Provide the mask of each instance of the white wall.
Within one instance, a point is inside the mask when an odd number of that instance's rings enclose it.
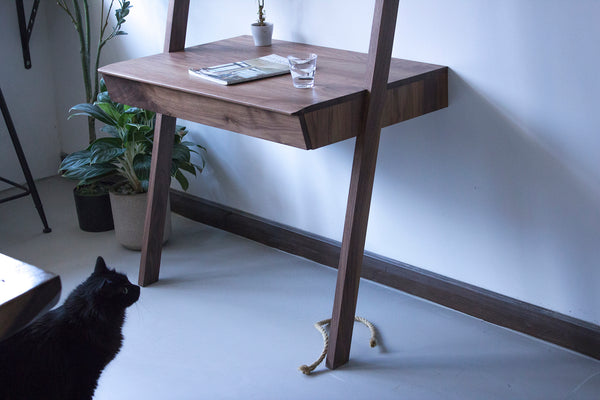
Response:
[[[600,80],[596,69],[600,62],[598,49],[600,2],[560,0],[401,0],[393,56],[450,66],[450,106],[446,109],[383,130],[366,247],[370,251],[597,324],[600,324],[600,160],[600,113],[596,112]],[[354,140],[307,152],[187,122],[193,138],[208,148],[208,169],[190,185],[192,194],[341,241]],[[374,0],[292,0],[266,2],[267,18],[275,24],[274,37],[367,52]],[[219,3],[192,1],[187,44],[191,45],[248,33],[256,14],[253,0],[229,0]],[[107,49],[105,61],[136,57],[162,51],[167,0],[138,0],[124,29],[130,33]],[[63,143],[71,143],[68,129],[63,132]]]
[[[69,153],[80,150],[88,145],[88,135],[87,118],[79,116],[69,120],[69,109],[74,105],[85,102],[85,92],[82,73],[78,36],[67,14],[54,2],[50,2],[46,5],[49,24],[49,34],[51,38],[50,47],[54,61],[53,77],[56,85],[55,106],[55,116],[60,135],[59,140],[61,151],[65,153]],[[92,57],[95,57],[94,53],[97,42],[99,15],[99,1],[90,2],[92,19]],[[102,55],[101,60],[103,65],[112,60]],[[107,43],[105,49],[110,48],[115,41]],[[66,4],[72,4],[69,0]]]
[[[24,67],[15,1],[0,1],[0,84],[25,155],[33,175],[37,178],[55,175],[58,168],[59,154],[59,145],[55,114],[55,89],[53,77],[53,58],[49,48],[50,43],[46,13],[47,8],[55,5],[50,2],[41,2],[30,42],[30,49],[32,68],[27,71]],[[18,183],[25,183],[25,178],[22,172],[4,120],[0,117],[0,176]],[[31,10],[31,2],[24,2],[27,21]],[[0,190],[12,187],[0,182]]]

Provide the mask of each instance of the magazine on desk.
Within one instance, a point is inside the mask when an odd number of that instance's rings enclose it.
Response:
[[[289,68],[287,58],[274,54],[263,57],[204,68],[189,68],[190,75],[218,83],[224,85],[230,85],[289,73]]]

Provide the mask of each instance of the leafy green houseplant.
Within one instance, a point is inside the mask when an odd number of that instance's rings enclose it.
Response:
[[[79,116],[91,117],[105,124],[101,130],[108,136],[97,138],[86,149],[72,153],[64,159],[60,166],[59,171],[63,177],[78,181],[78,187],[86,187],[109,177],[116,178],[119,182],[112,187],[110,197],[116,234],[118,239],[125,247],[137,249],[141,246],[141,232],[143,226],[154,135],[155,113],[150,111],[113,102],[101,80],[101,90],[94,104],[83,103],[72,107],[70,117]],[[174,136],[170,174],[179,182],[183,190],[187,190],[190,184],[183,172],[195,175],[204,168],[203,147],[184,140],[188,130],[184,127],[178,126]],[[140,195],[135,210],[117,214],[115,202],[124,197],[129,197],[126,202],[132,203],[133,195]],[[129,231],[123,233],[118,224],[124,219],[132,219],[139,226],[139,232],[134,234]],[[192,152],[200,155],[202,162],[201,166],[190,161]],[[120,238],[136,240],[134,244],[124,244]],[[133,212],[137,217],[130,218]]]
[[[127,35],[122,29],[131,8],[130,1],[118,0],[118,7],[114,0],[102,0],[98,2],[93,2],[89,0],[56,0],[56,2],[69,18],[77,34],[80,51],[80,60],[85,93],[85,102],[90,103],[95,101],[100,90],[100,84],[98,72],[102,50],[109,41],[118,36]],[[113,229],[113,219],[108,190],[112,182],[100,179],[89,184],[77,186],[74,190],[74,196],[79,226],[83,231],[94,232],[101,232]],[[88,116],[88,144],[96,141],[96,119]],[[96,10],[89,5],[96,5],[99,9],[99,21],[97,25],[92,22],[91,14]],[[114,24],[110,29],[109,21],[114,8]],[[98,33],[92,32],[98,28]]]
[[[147,192],[154,133],[155,112],[149,111],[117,103],[112,101],[102,80],[101,89],[94,104],[83,103],[72,107],[70,117],[82,115],[93,118],[105,124],[101,130],[110,136],[95,139],[86,149],[69,154],[61,164],[59,170],[63,177],[76,180],[79,186],[84,186],[98,181],[109,176],[117,176],[128,183],[122,191],[133,193],[142,193]],[[171,174],[180,184],[183,189],[187,190],[189,183],[183,171],[196,175],[196,171],[201,172],[203,167],[191,162],[191,153],[201,154],[196,149],[205,151],[204,147],[183,140],[187,132],[186,127],[178,126],[174,138],[172,157]]]
[[[99,93],[99,82],[98,69],[102,50],[109,41],[114,38],[126,34],[121,28],[126,21],[125,17],[129,14],[131,6],[130,1],[118,0],[120,7],[115,9],[114,12],[116,23],[110,30],[109,26],[109,18],[115,2],[115,0],[111,0],[107,8],[105,5],[105,0],[100,0],[101,5],[98,40],[94,52],[92,48],[92,40],[89,0],[71,0],[70,5],[67,0],[57,0],[58,6],[63,9],[70,19],[77,33],[80,46],[80,53],[82,70],[85,93],[87,103],[92,103]],[[94,117],[88,117],[88,135],[89,143],[93,142],[96,138],[95,121]]]
[[[267,46],[271,45],[272,39],[273,28],[273,24],[265,21],[265,17],[264,0],[257,0],[258,6],[258,19],[256,23],[251,24],[251,29],[254,40],[255,46]]]

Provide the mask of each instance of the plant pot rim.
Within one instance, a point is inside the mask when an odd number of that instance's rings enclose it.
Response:
[[[274,25],[270,22],[265,22],[264,25],[261,25],[257,22],[255,22],[250,25],[259,27],[263,26],[265,27],[269,26],[271,26]]]
[[[96,197],[101,196],[108,195],[109,192],[112,185],[105,185],[109,188],[105,190],[100,192],[92,193],[88,193],[82,192],[82,186],[77,186],[73,188],[73,193],[78,196],[85,197]],[[82,185],[85,186],[87,185]]]
[[[117,191],[118,188],[124,185],[128,184],[128,182],[126,181],[122,181],[114,184],[110,187],[109,192],[114,195],[121,196],[130,196],[134,195],[147,194],[147,192],[128,192],[126,193]]]

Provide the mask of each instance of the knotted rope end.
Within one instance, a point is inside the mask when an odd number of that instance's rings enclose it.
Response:
[[[326,355],[328,350],[329,343],[329,339],[328,334],[324,327],[326,325],[330,323],[332,319],[325,319],[314,324],[314,327],[321,333],[323,338],[324,346],[323,350],[319,359],[309,366],[303,365],[298,368],[303,374],[308,375],[322,362]],[[377,343],[376,338],[376,332],[375,328],[372,323],[365,319],[361,317],[355,316],[355,321],[360,322],[369,328],[371,335],[370,339],[369,344],[371,348],[376,347]]]
[[[305,365],[303,365],[298,368],[302,373],[306,375],[310,375],[312,371],[312,370],[309,366]]]

